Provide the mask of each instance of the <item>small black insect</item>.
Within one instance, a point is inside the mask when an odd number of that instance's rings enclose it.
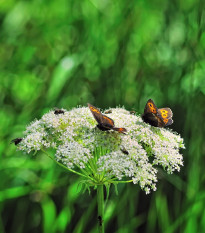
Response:
[[[134,111],[130,111],[129,110],[130,114],[135,115],[137,113]]]
[[[12,140],[10,144],[13,143],[16,145],[17,145],[24,139],[20,138],[16,138]]]
[[[66,112],[64,110],[56,108],[54,111],[55,116],[56,115],[60,114],[64,114]]]
[[[124,147],[120,149],[124,154],[128,155],[129,153]]]
[[[103,221],[101,216],[98,216],[99,225],[102,226],[102,223]]]
[[[112,113],[112,110],[108,110],[103,113],[107,114]]]

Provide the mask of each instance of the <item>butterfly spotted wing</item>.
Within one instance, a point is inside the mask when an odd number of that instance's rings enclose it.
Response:
[[[143,121],[153,126],[157,127],[158,125],[158,119],[157,114],[158,110],[156,106],[152,100],[150,99],[149,99],[146,104],[145,106],[144,113],[142,116]]]
[[[173,122],[172,118],[173,114],[170,108],[161,108],[159,109],[158,110],[158,114],[163,121],[165,125],[166,126],[171,125]]]
[[[102,114],[99,109],[92,105],[88,103],[88,106],[90,110],[98,124],[97,127],[101,129],[102,130],[108,130],[114,127],[114,121],[110,118]]]
[[[149,99],[146,104],[144,111],[144,113],[142,116],[143,121],[153,126],[158,127],[164,127],[172,124],[173,122],[174,121],[170,118],[173,116],[172,112],[170,108],[164,108],[158,109],[154,103],[153,100]]]
[[[88,103],[88,106],[90,110],[98,124],[97,126],[100,130],[104,131],[109,130],[111,129],[119,132],[122,133],[126,132],[126,129],[124,128],[120,128],[114,127],[114,121],[112,119],[101,113],[99,109],[98,109],[94,106]]]

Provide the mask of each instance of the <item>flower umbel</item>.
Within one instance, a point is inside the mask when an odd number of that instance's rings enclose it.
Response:
[[[180,170],[180,168],[183,164],[183,160],[182,156],[179,152],[179,148],[184,148],[183,139],[177,134],[168,129],[153,127],[143,122],[141,117],[130,114],[130,112],[122,108],[114,108],[109,110],[107,115],[114,120],[116,127],[121,126],[127,129],[127,134],[122,134],[113,130],[107,131],[102,131],[96,127],[96,122],[91,113],[88,107],[80,107],[67,111],[64,108],[62,114],[56,114],[53,110],[44,115],[40,120],[36,120],[29,125],[26,130],[23,138],[17,145],[18,149],[27,152],[42,150],[43,152],[47,148],[53,148],[55,151],[55,160],[61,163],[68,169],[72,171],[76,171],[91,182],[89,183],[94,185],[99,184],[125,182],[132,182],[139,185],[146,193],[150,193],[150,189],[156,190],[157,174],[157,167],[160,166],[169,173]]]

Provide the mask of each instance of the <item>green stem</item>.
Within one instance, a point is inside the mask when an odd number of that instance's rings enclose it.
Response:
[[[98,232],[100,233],[104,233],[104,188],[103,190],[104,186],[102,185],[98,185],[97,188],[97,197],[98,213]]]
[[[83,177],[88,178],[88,176],[81,173],[75,171],[66,167],[62,164],[57,161],[45,151],[46,150],[41,149],[44,153],[56,163],[60,166],[67,170],[76,174]],[[89,179],[92,179],[90,176]]]
[[[122,183],[129,183],[134,181],[132,180],[128,180],[126,181],[112,181],[112,183],[117,183],[115,184]]]

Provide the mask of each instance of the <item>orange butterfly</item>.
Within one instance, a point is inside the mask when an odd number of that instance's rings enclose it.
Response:
[[[173,114],[170,108],[162,108],[158,109],[154,103],[152,99],[149,99],[146,104],[144,111],[144,113],[142,116],[143,121],[150,124],[151,125],[157,127],[164,127],[172,124],[173,122],[172,118]]]
[[[114,121],[110,118],[105,115],[104,115],[94,106],[88,103],[88,106],[94,117],[98,124],[97,125],[98,128],[103,131],[112,130],[110,129],[117,131],[121,133],[124,133],[128,131],[124,128],[118,128],[114,126]]]

